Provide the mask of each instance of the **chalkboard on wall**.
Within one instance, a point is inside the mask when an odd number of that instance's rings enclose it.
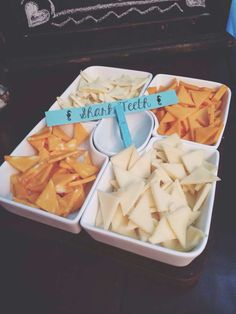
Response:
[[[138,23],[149,22],[174,17],[183,17],[187,15],[203,12],[206,8],[206,0],[140,0],[134,1],[120,0],[116,1],[100,0],[93,0],[89,1],[83,0],[69,0],[65,1],[59,0],[21,0],[19,9],[22,21],[25,26],[25,31],[30,34],[42,31],[47,31],[78,30],[82,30],[103,27],[109,27],[133,23]]]

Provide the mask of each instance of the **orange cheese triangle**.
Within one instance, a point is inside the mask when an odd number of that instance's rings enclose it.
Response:
[[[45,143],[45,139],[39,139],[37,140],[36,138],[36,140],[29,138],[27,140],[36,150],[40,152],[42,148],[43,150]]]
[[[217,133],[218,129],[218,127],[214,127],[208,126],[210,127],[206,127],[196,128],[195,131],[196,140],[197,142],[205,144],[208,140],[209,139]]]
[[[52,129],[52,134],[56,136],[62,140],[66,141],[66,142],[70,141],[70,137],[61,129],[62,128],[58,126],[54,126]]]
[[[161,123],[167,123],[172,122],[176,120],[176,118],[168,112],[167,112],[164,117],[163,117],[161,121],[163,122]]]
[[[71,158],[66,158],[66,162],[78,173],[80,177],[84,178],[89,177],[97,173],[98,169],[96,166],[92,165],[86,164]]]
[[[23,172],[27,171],[29,169],[39,162],[40,157],[38,156],[5,156],[4,158],[11,166],[20,171]]]
[[[77,141],[77,145],[79,145],[83,142],[88,138],[89,134],[86,129],[85,129],[81,123],[78,123],[74,124],[74,132],[73,136],[76,140]]]
[[[183,107],[178,105],[170,105],[172,106],[167,106],[165,107],[167,111],[168,112],[177,119],[182,119],[182,120],[193,114],[195,111],[196,113],[196,108],[187,107]]]
[[[194,105],[193,101],[190,94],[187,91],[183,85],[182,84],[179,88],[177,95],[178,93],[179,102],[181,103],[188,104],[192,106]]]
[[[27,139],[30,140],[41,140],[47,138],[51,133],[51,128],[47,127],[45,127],[37,133],[33,135],[32,135]]]
[[[38,206],[46,211],[53,213],[57,213],[59,209],[59,205],[56,192],[55,189],[55,187],[52,180],[50,180],[45,188],[36,201],[36,205],[38,205]]]

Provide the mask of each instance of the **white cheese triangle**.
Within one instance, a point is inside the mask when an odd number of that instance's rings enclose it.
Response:
[[[181,163],[164,163],[161,165],[167,173],[173,180],[180,179],[184,178],[186,175],[185,169]]]
[[[146,232],[148,233],[152,233],[154,227],[152,218],[148,204],[148,202],[146,198],[141,198],[136,205],[129,215],[129,219],[140,228]]]
[[[216,181],[219,181],[220,179],[205,168],[201,166],[201,167],[196,168],[192,173],[181,180],[180,183],[183,185],[195,184],[208,183]]]
[[[169,207],[169,204],[171,199],[169,194],[161,188],[160,187],[158,183],[154,182],[152,182],[151,185],[151,189],[152,193],[155,203],[156,209],[157,207],[158,212],[161,212],[168,211]]]
[[[124,216],[128,214],[130,210],[138,199],[143,191],[145,183],[143,182],[145,181],[139,181],[141,182],[137,182],[130,185],[125,188],[121,189],[118,191],[121,208]]]
[[[101,212],[103,220],[104,228],[106,230],[108,230],[112,220],[114,216],[117,209],[119,203],[119,199],[110,193],[105,192],[101,191],[98,191],[98,197],[99,199]]]
[[[180,243],[183,247],[184,249],[186,246],[186,232],[190,214],[190,211],[188,207],[184,206],[185,207],[180,207],[180,208],[170,213],[167,217],[167,219],[173,231],[178,239]]]
[[[146,198],[148,203],[148,205],[151,209],[152,208],[156,206],[155,203],[152,192],[150,187],[142,194],[141,198]]]
[[[138,160],[140,157],[136,148],[134,146],[134,149],[131,155],[130,160],[128,166],[128,170],[130,170]]]
[[[159,222],[153,233],[149,239],[148,239],[151,243],[156,244],[160,243],[164,241],[176,239],[176,236],[172,230],[165,216]]]
[[[181,158],[182,152],[176,148],[171,146],[167,144],[162,144],[163,150],[166,156],[166,158],[169,163],[181,163]]]
[[[121,207],[119,204],[115,213],[111,222],[112,228],[113,229],[117,229],[121,223],[123,218],[122,209],[121,211]]]
[[[133,174],[129,171],[123,169],[116,165],[113,165],[113,169],[116,180],[118,184],[121,188],[131,184],[142,180],[143,179]]]
[[[209,183],[207,184],[198,192],[195,204],[193,208],[193,211],[198,211],[200,209],[208,195],[208,192],[209,194],[211,188],[211,184]]]
[[[147,233],[140,228],[136,230],[138,231],[137,232],[140,240],[144,242],[148,242],[147,241],[150,236],[150,235],[151,234]]]
[[[185,250],[188,251],[189,251],[196,247],[204,237],[204,233],[199,229],[195,227],[191,226],[187,229],[186,240],[186,245]]]
[[[189,173],[190,173],[196,168],[202,165],[203,160],[204,158],[204,154],[202,150],[197,150],[190,152],[182,156],[182,160],[184,165],[188,172]]]
[[[111,161],[113,165],[116,165],[123,169],[127,170],[130,160],[132,154],[135,148],[133,144],[132,146],[129,147],[120,152],[114,156],[111,157]]]
[[[136,234],[135,230],[129,230],[128,227],[129,220],[127,216],[123,216],[121,221],[118,227],[117,228],[113,228],[113,226],[111,229],[112,231],[120,234],[126,236],[131,237],[137,239],[138,239],[137,232]]]
[[[201,212],[199,211],[191,211],[188,222],[188,226],[192,225],[198,218],[200,216]]]
[[[127,226],[128,231],[129,230],[133,230],[139,227],[132,221],[130,219]]]
[[[103,220],[101,211],[99,207],[98,208],[95,222],[95,226],[98,227],[102,228],[103,226]]]
[[[176,147],[180,142],[180,138],[178,134],[176,133],[173,134],[167,137],[163,140],[159,141],[156,141],[153,146],[153,147],[158,149],[162,149],[162,144],[168,144],[169,146]]]
[[[196,197],[195,193],[193,196],[190,192],[185,192],[185,194],[187,201],[188,205],[192,210],[196,202]]]
[[[135,174],[133,175],[139,176],[143,178],[147,178],[150,176],[151,172],[151,156],[152,152],[150,151],[148,151],[141,156],[130,170],[130,173]]]

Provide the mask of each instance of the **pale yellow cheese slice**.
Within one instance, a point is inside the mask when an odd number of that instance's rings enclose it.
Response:
[[[164,139],[165,140],[158,141],[154,143],[153,147],[157,149],[162,149],[162,144],[167,144],[173,147],[177,147],[175,146],[180,143],[180,138],[178,134],[176,133],[174,133],[172,134]]]
[[[133,230],[139,227],[132,221],[130,219],[127,226],[128,231],[129,230]]]
[[[130,185],[125,188],[121,189],[118,191],[121,208],[124,216],[128,214],[130,210],[138,199],[143,191],[145,185],[144,181],[139,181],[141,182],[137,182]]]
[[[195,204],[193,208],[193,211],[196,211],[200,209],[208,195],[208,192],[209,194],[211,188],[211,184],[209,183],[207,184],[198,192]]]
[[[181,158],[182,152],[178,149],[167,144],[162,144],[163,150],[166,156],[166,158],[169,163],[179,163],[181,162]]]
[[[148,242],[147,241],[150,236],[150,235],[151,234],[147,233],[140,228],[136,230],[138,231],[137,232],[140,240],[144,242]]]
[[[120,167],[116,165],[113,165],[113,169],[116,180],[118,184],[121,188],[136,182],[138,182],[142,180],[143,179],[133,174],[129,171],[125,170]]]
[[[191,226],[187,229],[186,238],[186,245],[185,250],[188,251],[189,251],[196,247],[204,237],[204,233],[199,229],[195,227]]]
[[[106,230],[108,230],[116,211],[119,203],[119,198],[118,198],[111,193],[100,191],[98,191],[98,195],[100,206],[101,211],[103,220],[104,228]]]
[[[160,187],[158,183],[154,182],[152,182],[151,185],[151,189],[155,204],[156,207],[159,213],[160,212],[168,211],[171,198],[169,194]]]
[[[195,184],[208,183],[221,180],[218,177],[213,174],[208,170],[202,166],[201,166],[197,168],[192,172],[192,173],[181,180],[180,183],[183,185]]]
[[[111,223],[112,229],[117,229],[121,223],[123,218],[123,214],[121,208],[121,207],[122,206],[118,205],[117,209],[112,219]]]
[[[134,148],[133,152],[132,152],[128,166],[128,170],[130,170],[138,160],[140,157],[136,148]]]
[[[125,236],[131,237],[137,239],[138,239],[138,236],[136,232],[134,231],[136,230],[129,230],[128,228],[128,224],[129,220],[127,216],[123,216],[121,221],[118,227],[117,228],[113,228],[111,225],[111,230],[114,232],[118,233]]]
[[[140,228],[146,232],[148,233],[152,233],[153,231],[154,226],[153,221],[148,204],[148,202],[146,198],[141,198],[136,205],[129,215],[129,219]]]
[[[167,217],[167,219],[172,229],[179,241],[183,247],[184,249],[186,246],[186,232],[190,214],[190,210],[188,207],[184,206],[170,213]]]
[[[191,211],[188,222],[188,226],[192,225],[199,217],[201,213],[200,211]]]
[[[120,152],[114,156],[111,157],[111,161],[113,165],[116,165],[123,169],[127,170],[130,160],[132,154],[135,149],[134,145],[133,145],[129,147]]]
[[[182,160],[184,165],[188,172],[189,173],[190,173],[196,168],[202,165],[202,163],[204,158],[204,154],[202,150],[196,150],[182,156]]]
[[[160,243],[164,241],[176,239],[176,235],[175,234],[172,230],[165,216],[159,222],[153,233],[149,239],[148,239],[152,244],[156,244]]]
[[[129,171],[130,171],[130,173],[143,178],[147,178],[150,176],[151,172],[151,157],[152,153],[153,152],[149,151],[145,153],[144,153],[137,161]]]
[[[100,206],[97,211],[97,213],[95,222],[95,226],[98,227],[102,228],[103,226],[103,221],[102,214],[100,208]]]
[[[170,177],[170,178],[174,180],[179,179],[181,179],[185,177],[186,175],[185,169],[181,163],[164,163],[161,165]]]

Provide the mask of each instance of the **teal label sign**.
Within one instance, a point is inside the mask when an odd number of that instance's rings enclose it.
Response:
[[[159,93],[120,101],[109,103],[103,103],[92,105],[76,108],[68,108],[59,110],[49,111],[45,112],[47,125],[50,126],[60,125],[81,122],[85,122],[102,119],[104,118],[115,117],[116,113],[115,109],[117,106],[121,106],[125,114],[133,113],[159,108],[178,103],[178,98],[174,90],[170,90],[168,91]]]

